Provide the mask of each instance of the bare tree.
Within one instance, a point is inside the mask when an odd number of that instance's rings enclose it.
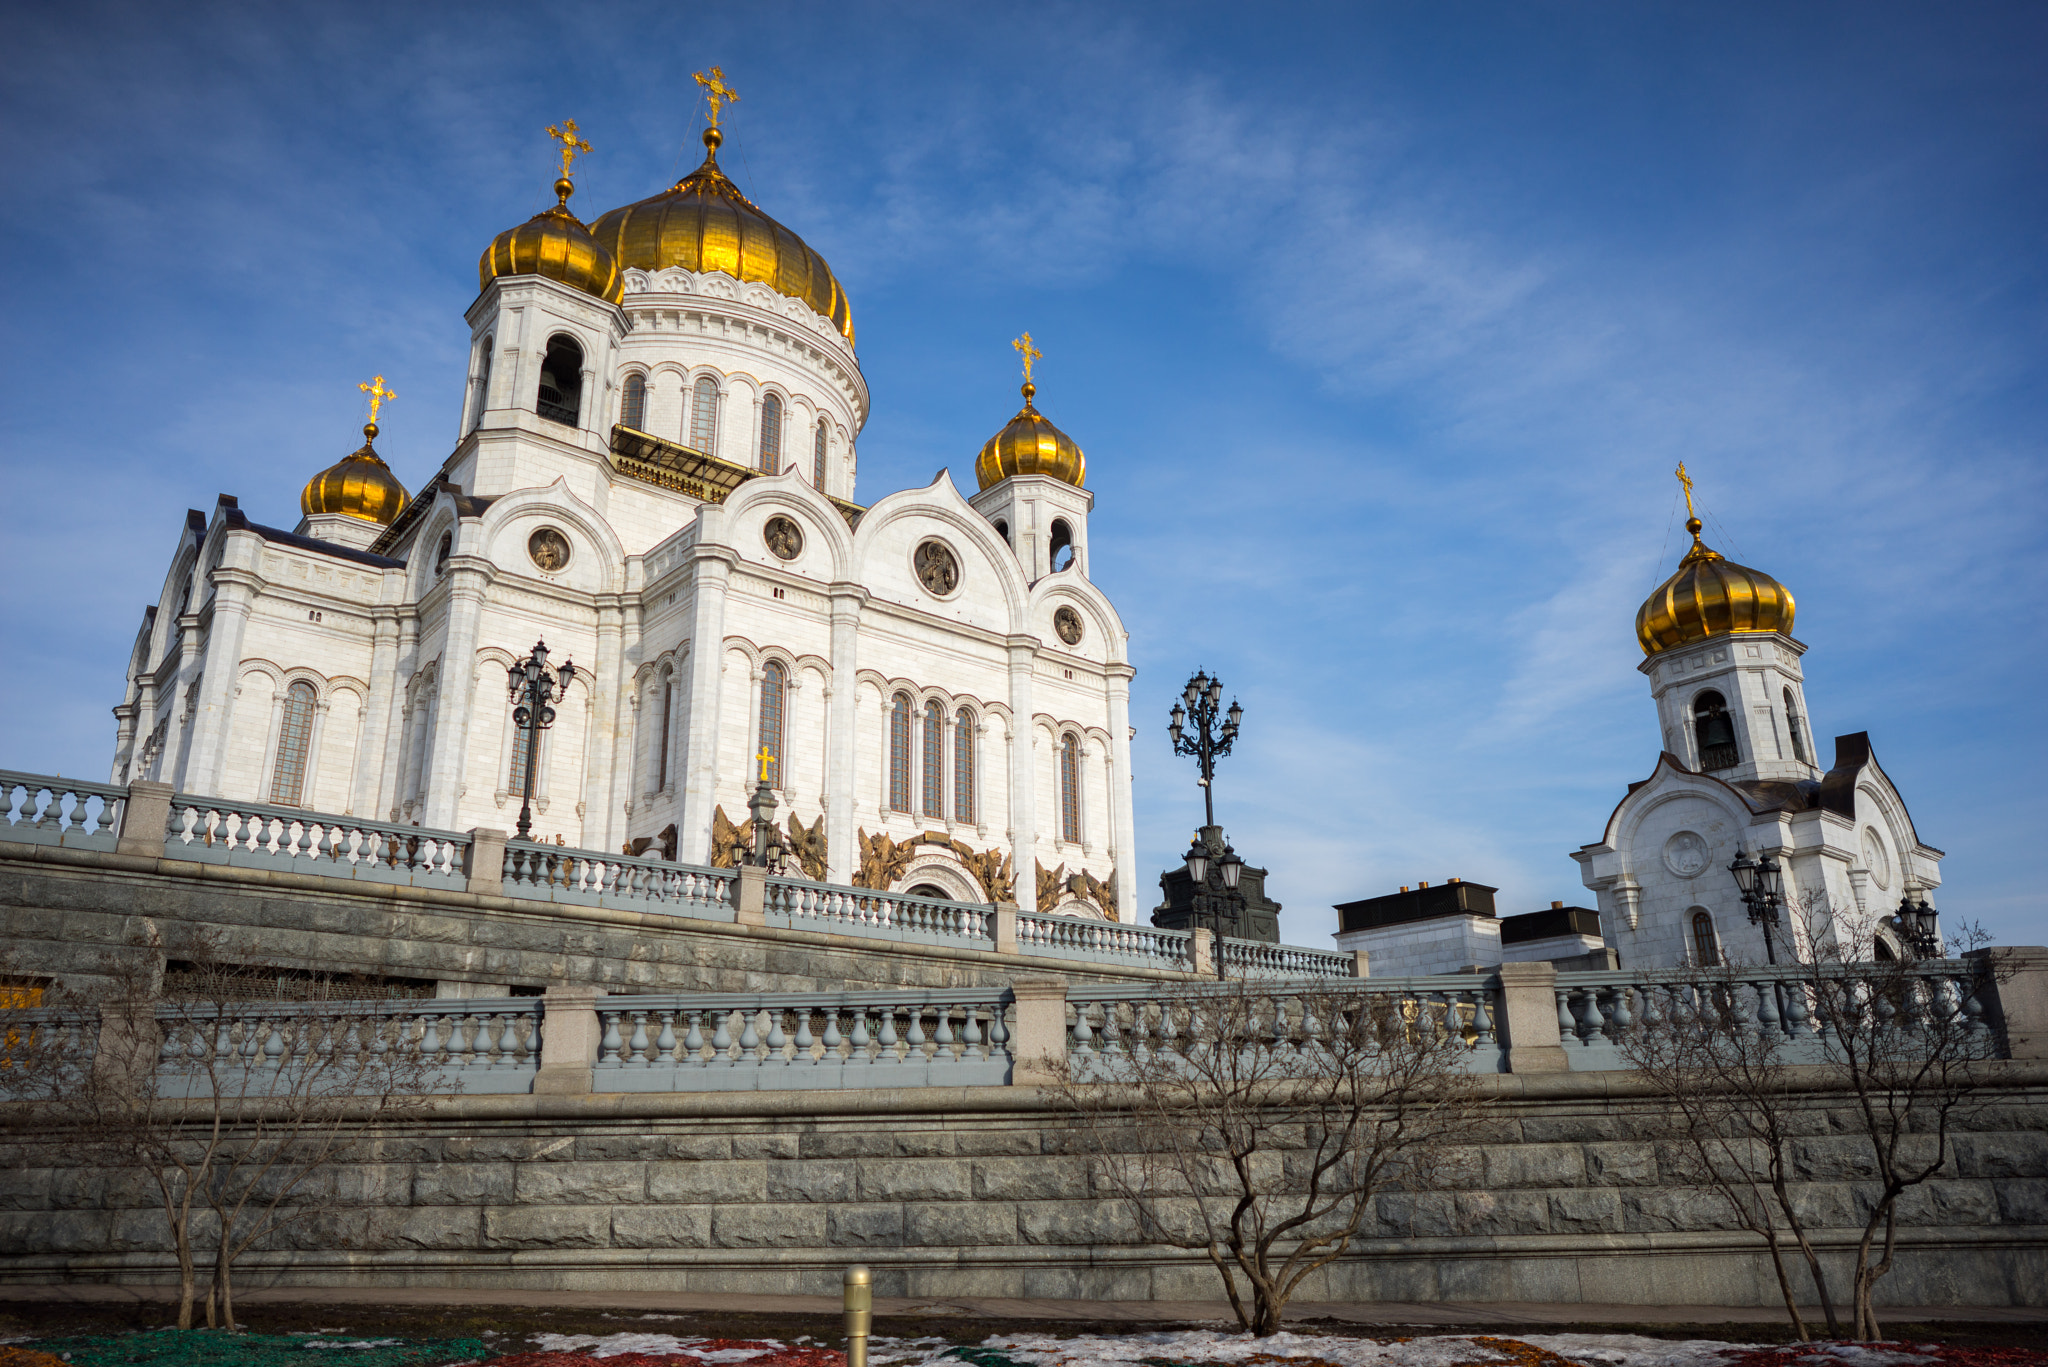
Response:
[[[1811,1338],[1785,1264],[1788,1239],[1804,1261],[1833,1338],[1841,1331],[1828,1280],[1793,1192],[1793,1127],[1804,1104],[1785,1059],[1791,1041],[1783,1031],[1757,1027],[1765,993],[1775,1000],[1783,989],[1774,969],[1758,976],[1737,963],[1687,969],[1642,993],[1632,1027],[1618,1034],[1619,1050],[1655,1094],[1683,1158],[1663,1175],[1718,1194],[1738,1224],[1764,1240],[1791,1325],[1800,1340]]]
[[[1127,1209],[1147,1242],[1203,1251],[1219,1274],[1241,1327],[1260,1337],[1278,1332],[1286,1305],[1305,1280],[1349,1252],[1381,1190],[1431,1188],[1447,1142],[1465,1133],[1485,1106],[1471,1064],[1472,1005],[1401,997],[1355,984],[1239,984],[1078,1007],[1077,1054],[1059,1088],[1105,1189]]]
[[[178,1326],[192,1328],[206,1260],[205,1322],[234,1329],[234,1265],[250,1248],[288,1223],[325,1208],[317,1181],[374,1130],[455,1084],[444,1080],[433,1038],[421,1038],[409,1015],[372,1000],[347,999],[346,979],[301,975],[302,995],[342,1000],[280,1001],[277,971],[227,963],[198,951],[180,972],[122,980],[90,1013],[97,1032],[88,1069],[66,1061],[58,1030],[43,1028],[49,1047],[28,1045],[37,1035],[9,1025],[9,1061],[23,1068],[16,1095],[35,1106],[26,1128],[59,1134],[73,1161],[140,1176],[164,1215],[180,1278]]]

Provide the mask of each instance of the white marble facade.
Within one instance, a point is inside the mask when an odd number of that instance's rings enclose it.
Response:
[[[720,273],[626,271],[622,305],[534,274],[492,279],[468,311],[473,354],[457,442],[443,467],[390,528],[343,516],[308,517],[293,534],[255,522],[231,499],[188,517],[158,603],[145,614],[118,717],[114,779],[158,778],[186,791],[446,829],[511,828],[518,812],[505,668],[541,639],[579,672],[537,768],[536,837],[611,852],[675,826],[676,858],[698,864],[709,857],[714,808],[739,821],[751,790],[764,678],[778,668],[788,683],[778,795],[784,815],[825,822],[831,881],[851,882],[859,863],[857,831],[903,839],[938,831],[974,851],[1010,851],[1018,904],[1034,907],[1038,866],[1088,872],[1113,887],[1126,919],[1137,907],[1130,780],[1127,640],[1116,610],[1088,578],[1088,492],[1046,475],[1017,475],[967,497],[943,471],[929,486],[888,495],[848,522],[868,395],[850,340],[801,301]],[[631,474],[609,450],[630,386],[645,393],[638,429],[762,472],[717,502]],[[566,336],[584,356],[578,420],[561,422],[535,408],[543,355]],[[984,889],[944,845],[925,844],[895,884],[984,902]],[[891,790],[891,706],[902,694],[913,712],[909,790]],[[280,754],[309,687],[312,712],[299,791],[280,786]],[[920,728],[934,702],[944,724],[937,815],[928,814]],[[957,583],[940,593],[921,582],[912,560],[932,540],[952,554]],[[794,524],[801,546],[786,560],[768,545],[771,518]],[[537,536],[568,554],[545,569],[530,551]],[[1101,914],[1065,891],[1056,910]],[[717,396],[709,422],[695,416],[702,388]],[[1052,568],[1054,539],[1071,546],[1071,562]]]

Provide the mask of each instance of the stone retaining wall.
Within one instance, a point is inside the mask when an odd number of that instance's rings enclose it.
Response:
[[[324,1179],[321,1207],[248,1262],[250,1282],[835,1293],[845,1264],[868,1263],[883,1295],[1214,1299],[1216,1275],[1198,1256],[1136,1245],[1126,1212],[1102,1193],[1045,1093],[1016,1089],[451,1098]],[[1776,1305],[1775,1281],[1752,1236],[1730,1227],[1714,1196],[1668,1180],[1673,1153],[1650,1099],[1628,1074],[1498,1077],[1502,1114],[1470,1137],[1456,1191],[1381,1195],[1362,1248],[1302,1291],[1304,1298]],[[1950,1173],[1904,1200],[1904,1255],[1879,1290],[1886,1304],[2048,1305],[2048,1065],[2002,1063],[1996,1097],[1957,1139]],[[0,1166],[0,1281],[163,1281],[169,1268],[162,1220],[138,1185],[72,1166],[63,1135],[24,1133],[16,1112]],[[1866,1162],[1840,1096],[1808,1095],[1796,1154],[1800,1198],[1838,1268],[1867,1195]]]

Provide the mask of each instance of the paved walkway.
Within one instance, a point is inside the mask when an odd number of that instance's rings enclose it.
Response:
[[[836,1314],[842,1309],[838,1297],[640,1292],[374,1287],[352,1286],[237,1290],[237,1303],[430,1305],[476,1307],[616,1309],[646,1312],[710,1312]],[[1446,1327],[1783,1323],[1781,1308],[1522,1303],[1295,1303],[1287,1311],[1294,1322],[1322,1319],[1366,1326]],[[876,1317],[923,1315],[1014,1321],[1118,1322],[1133,1325],[1233,1320],[1225,1302],[1098,1301],[969,1297],[929,1299],[877,1297]],[[161,1302],[175,1299],[175,1286],[0,1285],[0,1302],[104,1304]],[[1895,1324],[1937,1322],[2048,1323],[2048,1307],[1882,1307],[1881,1320]],[[1817,1308],[1805,1312],[1814,1320],[1822,1318]]]

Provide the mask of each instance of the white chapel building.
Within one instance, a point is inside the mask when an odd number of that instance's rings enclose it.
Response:
[[[1089,579],[1089,510],[1082,450],[1035,410],[1027,360],[1024,408],[980,450],[971,492],[943,472],[928,486],[856,503],[857,443],[870,409],[847,298],[825,260],[744,196],[718,167],[715,123],[703,164],[669,190],[582,224],[570,211],[566,158],[556,206],[499,235],[482,256],[456,446],[426,486],[410,496],[373,451],[376,407],[362,448],[310,479],[295,531],[262,524],[231,497],[187,517],[159,602],[144,613],[118,718],[114,780],[158,779],[186,792],[446,830],[513,826],[529,761],[535,765],[535,839],[698,863],[729,863],[762,752],[782,813],[825,839],[803,845],[809,877],[1078,915],[1136,917],[1126,636],[1114,606]],[[540,640],[577,675],[535,757],[512,725],[506,670]]]

